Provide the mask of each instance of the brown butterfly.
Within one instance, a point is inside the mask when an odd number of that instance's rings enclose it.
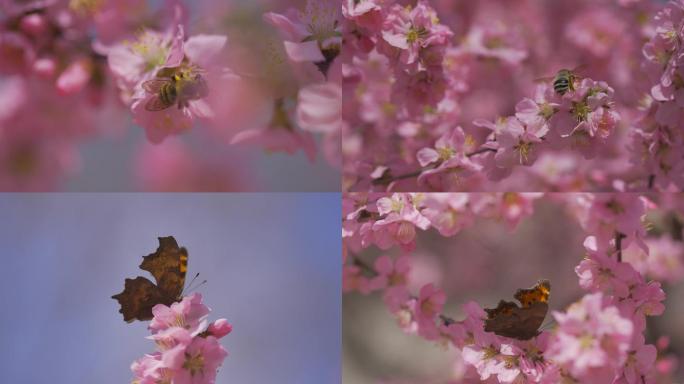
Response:
[[[520,340],[527,340],[539,335],[539,328],[542,324],[548,311],[548,300],[550,292],[550,284],[548,280],[539,280],[536,285],[528,289],[518,289],[514,295],[515,299],[521,303],[522,307],[513,302],[501,300],[495,309],[485,309],[487,316],[484,330],[488,332],[493,332],[498,335],[513,338]]]
[[[139,267],[143,270],[150,272],[156,280],[156,285],[146,278],[140,276],[134,279],[125,279],[125,286],[124,291],[111,297],[120,303],[121,307],[119,312],[123,314],[124,321],[131,322],[136,319],[141,320],[152,320],[152,308],[158,304],[168,305],[181,300],[182,293],[187,269],[188,254],[185,248],[179,247],[173,236],[159,238],[159,246],[156,252],[143,257],[143,261]]]

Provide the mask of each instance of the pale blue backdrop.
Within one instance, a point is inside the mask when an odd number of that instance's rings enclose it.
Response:
[[[212,311],[210,319],[225,317],[234,325],[234,332],[221,341],[230,352],[216,383],[262,384],[267,383],[326,384],[340,382],[340,295],[341,289],[340,194],[0,194],[0,243],[2,250],[0,337],[0,383],[128,383],[132,377],[128,366],[134,359],[154,349],[144,323],[125,324],[118,312],[118,303],[109,297],[122,290],[124,278],[145,274],[137,268],[142,256],[156,250],[158,236],[173,235],[190,253],[189,276],[199,272],[209,282],[200,289]]]

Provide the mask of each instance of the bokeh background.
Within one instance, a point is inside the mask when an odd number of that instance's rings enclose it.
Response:
[[[158,245],[157,236],[173,235],[190,252],[188,276],[200,273],[200,279],[209,281],[198,290],[211,310],[210,319],[227,318],[235,330],[221,341],[230,353],[217,377],[217,383],[261,384],[266,383],[335,383],[340,381],[340,194],[52,194],[0,194],[0,243],[3,247],[2,258],[0,337],[3,346],[0,350],[1,383],[125,383],[131,380],[130,364],[133,360],[155,349],[144,322],[125,323],[111,295],[120,292],[125,278],[141,275],[152,278],[138,268],[142,256],[153,252]]]
[[[585,235],[575,220],[561,207],[545,198],[536,202],[534,215],[523,220],[513,231],[504,223],[489,219],[477,219],[475,225],[449,238],[442,237],[436,230],[418,231],[416,250],[412,254],[412,270],[409,276],[409,288],[416,294],[425,283],[434,282],[447,293],[448,300],[443,313],[456,320],[464,319],[461,305],[474,299],[484,307],[494,308],[500,299],[511,300],[516,289],[530,287],[543,277],[551,281],[550,311],[563,309],[583,296],[574,268],[584,256],[583,242]],[[460,360],[454,349],[404,333],[377,293],[365,296],[355,292],[343,296],[343,384],[391,383],[396,384],[444,384],[449,377],[458,376],[463,367],[455,362]],[[684,284],[671,285],[662,283],[667,295],[665,312],[662,316],[649,318],[647,341],[653,344],[658,336],[671,336],[670,354],[674,354],[679,364],[678,380],[683,381],[684,331],[681,325],[684,318]],[[385,253],[372,246],[358,256],[368,261],[382,254],[399,255],[399,249]],[[543,328],[553,325],[548,314]]]

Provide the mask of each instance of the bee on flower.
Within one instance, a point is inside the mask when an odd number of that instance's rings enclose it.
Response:
[[[213,35],[196,35],[186,39],[183,26],[177,25],[174,35],[149,31],[143,32],[136,41],[119,45],[111,49],[108,56],[110,66],[118,81],[124,102],[129,103],[134,115],[134,121],[145,128],[148,139],[157,144],[170,134],[177,134],[190,129],[195,118],[209,118],[213,116],[212,109],[207,101],[210,91],[208,76],[212,76],[212,61],[223,48],[228,40],[225,36]]]

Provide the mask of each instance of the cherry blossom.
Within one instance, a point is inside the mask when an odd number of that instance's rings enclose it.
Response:
[[[196,384],[207,384],[214,383],[219,368],[228,354],[218,340],[232,332],[232,326],[224,319],[217,320],[207,326],[206,318],[210,310],[202,302],[202,296],[198,293],[194,293],[169,306],[159,304],[153,307],[153,313],[154,317],[150,323],[149,328],[152,334],[149,338],[155,341],[158,351],[136,360],[131,367],[135,377],[132,382],[137,384],[166,382]]]

